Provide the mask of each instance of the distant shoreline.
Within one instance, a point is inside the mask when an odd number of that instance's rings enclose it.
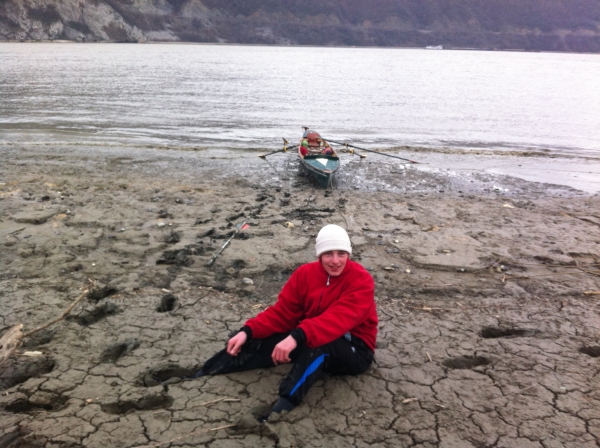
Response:
[[[432,48],[412,46],[357,46],[323,45],[261,44],[224,42],[202,42],[180,41],[151,41],[129,42],[101,41],[89,41],[81,42],[73,40],[0,40],[0,44],[4,43],[19,44],[35,43],[38,44],[114,44],[137,45],[186,45],[209,46],[236,46],[259,47],[280,47],[303,48],[338,48],[343,49],[347,48],[364,49],[387,49],[410,50],[432,50]],[[600,52],[553,51],[545,50],[509,49],[494,48],[490,49],[470,47],[445,47],[435,51],[459,51],[482,52],[497,52],[530,53],[565,54],[581,54],[600,55]]]

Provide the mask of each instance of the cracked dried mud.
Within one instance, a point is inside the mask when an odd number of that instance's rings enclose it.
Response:
[[[273,156],[269,165],[261,161],[204,158],[196,154],[101,151],[61,152],[36,147],[6,149],[0,169],[0,334],[20,323],[26,332],[60,315],[85,287],[93,289],[66,319],[24,341],[18,353],[0,367],[0,446],[5,447],[334,447],[533,447],[600,447],[600,304],[600,223],[600,197],[565,188],[485,175],[452,176],[376,162],[345,161],[332,192],[320,190],[299,174],[293,156]],[[314,236],[325,222],[347,227],[354,246],[354,257],[374,275],[380,322],[375,364],[359,377],[334,377],[318,382],[298,408],[259,425],[252,415],[275,400],[278,383],[290,367],[190,379],[204,360],[223,347],[228,334],[271,303],[294,268],[314,258]],[[209,267],[207,263],[243,220],[249,224]]]

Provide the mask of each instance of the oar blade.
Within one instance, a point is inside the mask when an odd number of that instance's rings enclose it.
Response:
[[[260,155],[258,157],[264,160],[266,160],[266,157],[270,155],[283,152],[287,152],[288,150],[292,150],[296,148],[297,148],[298,145],[294,145],[290,147],[288,147],[286,146],[288,142],[286,139],[283,139],[285,143],[284,142],[284,146],[282,149],[271,152],[266,154]]]

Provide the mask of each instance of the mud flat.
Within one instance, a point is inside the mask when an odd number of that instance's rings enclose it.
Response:
[[[25,340],[18,354],[0,367],[0,447],[128,447],[155,446],[210,447],[595,447],[600,446],[600,317],[600,197],[567,188],[484,174],[457,176],[388,164],[345,162],[333,192],[322,192],[299,175],[293,158],[273,157],[268,173],[251,156],[241,161],[192,153],[101,150],[69,152],[39,147],[5,148],[0,173],[0,336],[11,326],[22,323],[28,331],[60,315],[85,288],[92,292],[66,319]],[[314,258],[314,236],[325,222],[347,227],[358,259],[374,276],[380,324],[375,365],[363,376],[330,378],[317,384],[300,407],[262,426],[249,417],[250,410],[274,402],[278,383],[290,366],[185,381],[212,352],[222,348],[228,333],[274,301],[278,291],[295,267]],[[206,264],[239,224],[250,224],[210,266]]]

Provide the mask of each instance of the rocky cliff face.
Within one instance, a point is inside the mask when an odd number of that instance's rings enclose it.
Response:
[[[553,51],[577,51],[600,52],[600,0],[401,0],[287,0],[154,0],[0,0],[0,40],[16,41],[49,40],[132,42],[159,41],[222,42],[268,44],[388,46],[420,47],[441,45],[447,48],[510,49]]]
[[[21,41],[50,40],[95,41],[115,41],[134,42],[147,40],[145,34],[136,26],[129,23],[112,7],[107,2],[88,0],[38,0],[26,1],[0,0],[0,39]]]

